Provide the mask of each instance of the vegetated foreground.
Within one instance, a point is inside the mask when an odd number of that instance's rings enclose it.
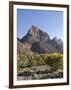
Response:
[[[55,53],[49,54],[46,53],[42,54],[33,53],[27,54],[29,53],[24,53],[22,54],[18,54],[17,57],[17,80],[33,80],[46,79],[50,79],[63,78],[63,54],[59,53]]]

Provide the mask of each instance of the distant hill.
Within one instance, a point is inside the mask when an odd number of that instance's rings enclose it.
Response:
[[[28,52],[43,53],[55,53],[53,52],[63,53],[63,43],[61,39],[57,39],[57,37],[55,37],[52,39],[51,40],[49,35],[47,35],[49,34],[43,31],[37,27],[33,25],[32,25],[30,29],[28,31],[26,35],[21,39],[17,38],[17,52],[19,53]]]

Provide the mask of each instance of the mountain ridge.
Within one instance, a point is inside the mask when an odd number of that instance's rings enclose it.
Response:
[[[17,38],[17,42],[18,40],[17,45],[18,53],[29,52],[42,53],[53,53],[54,52],[63,53],[63,43],[61,39],[57,39],[57,37],[55,37],[52,39],[51,40],[49,35],[47,35],[49,34],[43,31],[39,28],[33,25],[32,25],[30,29],[28,31],[26,35],[21,39]]]

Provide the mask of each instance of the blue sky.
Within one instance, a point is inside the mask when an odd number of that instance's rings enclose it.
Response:
[[[21,38],[26,35],[28,31],[31,27],[33,25],[37,26],[39,28],[43,31],[48,33],[51,39],[56,36],[58,38],[63,40],[63,12],[61,11],[52,11],[48,10],[50,11],[46,10],[39,10],[25,9],[17,9],[17,37]]]

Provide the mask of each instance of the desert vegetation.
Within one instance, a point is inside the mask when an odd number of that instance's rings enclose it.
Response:
[[[58,53],[46,54],[48,53],[44,54],[32,54],[24,53],[22,54],[18,54],[17,59],[18,59],[17,62],[17,69],[19,78],[28,79],[38,79],[49,78],[53,78],[62,77],[63,75],[63,54]],[[41,78],[38,76],[41,75]],[[32,75],[34,76],[31,76]],[[20,77],[21,76],[23,77]]]

